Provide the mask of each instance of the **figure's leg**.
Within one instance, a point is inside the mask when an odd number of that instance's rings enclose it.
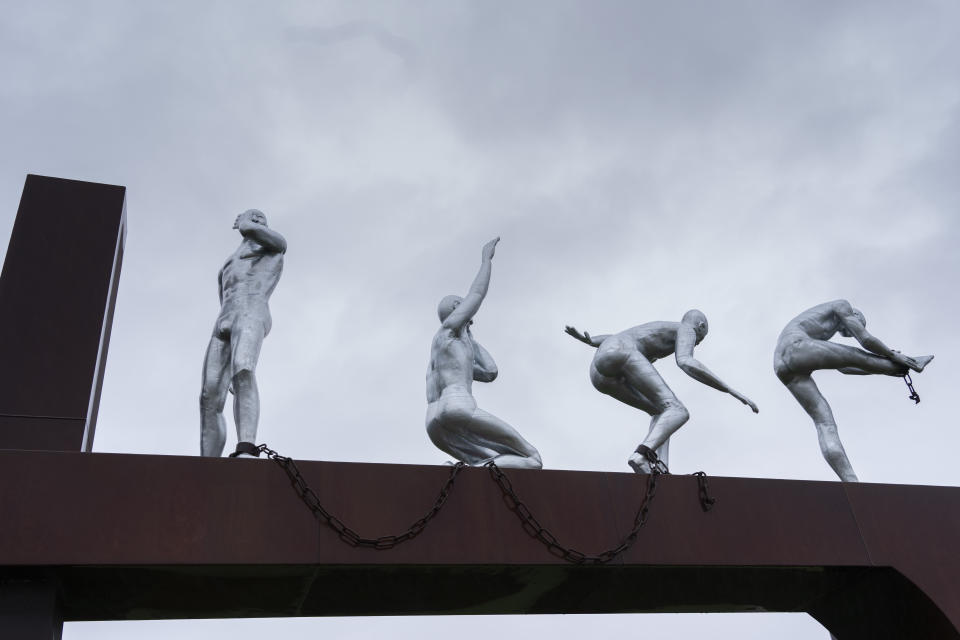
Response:
[[[867,371],[854,367],[843,367],[837,370],[844,375],[871,375],[871,373]]]
[[[668,450],[664,446],[672,434],[688,421],[689,413],[685,407],[677,398],[650,362],[640,354],[636,353],[628,358],[623,367],[623,374],[628,384],[651,402],[655,407],[647,436],[641,444],[653,450],[666,454]],[[633,453],[627,463],[638,472],[649,472],[649,464],[639,453]]]
[[[627,383],[623,377],[614,377],[601,374],[593,365],[590,374],[592,384],[597,390],[618,400],[630,406],[638,409],[650,415],[658,413],[659,409],[655,403]]]
[[[661,411],[657,404],[652,401],[635,388],[626,382],[624,377],[617,378],[603,375],[593,366],[591,370],[591,381],[597,390],[654,417],[658,416]],[[667,438],[655,451],[660,460],[669,465],[669,438]],[[635,463],[641,458],[638,453],[634,455],[629,463],[636,469]],[[650,428],[654,427],[652,420]],[[645,473],[649,471],[641,471]]]
[[[855,474],[839,438],[837,426],[829,405],[810,376],[795,376],[786,385],[788,389],[814,421],[818,434],[819,443],[823,456],[831,467],[843,481],[857,482],[858,478]]]
[[[472,397],[466,395],[461,398],[445,398],[440,401],[428,404],[426,420],[427,435],[436,447],[460,461],[471,466],[480,466],[486,461],[496,456],[497,452],[477,444],[471,441],[469,428],[476,405]]]
[[[256,445],[256,440],[260,408],[259,396],[255,373],[256,366],[264,336],[263,327],[257,323],[251,323],[232,332],[231,348],[232,350],[231,369],[234,394],[234,414],[239,442],[247,442]]]
[[[502,420],[480,409],[476,409],[469,424],[469,440],[480,448],[494,451],[496,455],[492,458],[497,465],[506,468],[521,468],[538,469],[542,468],[542,460],[538,450],[521,436],[517,430]]]
[[[888,359],[851,346],[828,341],[808,339],[794,344],[785,355],[785,362],[791,371],[798,374],[809,374],[816,370],[831,369],[840,370],[845,373],[857,375],[880,374],[900,377],[907,373],[907,368]]]
[[[201,428],[201,456],[219,457],[222,453],[226,437],[226,423],[223,415],[229,383],[230,348],[227,342],[213,335],[210,341],[204,360],[202,376],[202,388],[200,398]]]

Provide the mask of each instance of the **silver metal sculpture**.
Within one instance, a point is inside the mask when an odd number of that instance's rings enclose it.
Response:
[[[565,333],[597,349],[590,370],[591,381],[597,390],[652,416],[647,436],[627,461],[636,473],[649,473],[668,457],[668,440],[689,418],[689,413],[652,365],[656,360],[675,354],[678,366],[688,375],[699,382],[729,394],[751,408],[754,413],[758,412],[757,406],[745,396],[729,387],[694,357],[694,347],[702,341],[709,331],[706,316],[699,309],[686,312],[679,323],[662,321],[643,324],[613,335],[592,336],[586,332],[582,333],[568,325]]]
[[[239,214],[233,226],[243,237],[237,250],[229,257],[219,273],[219,291],[221,307],[204,360],[200,401],[201,423],[201,456],[221,456],[226,441],[226,424],[223,413],[229,390],[234,394],[234,416],[238,437],[238,445],[233,457],[255,457],[259,454],[255,445],[260,409],[255,370],[263,340],[270,330],[271,322],[268,301],[281,276],[287,244],[282,235],[268,228],[266,216],[259,210],[252,209]]]
[[[912,370],[920,373],[932,359],[933,355],[914,358],[908,357],[888,347],[865,329],[866,321],[864,315],[843,299],[818,305],[805,311],[789,322],[780,335],[774,356],[774,369],[778,377],[814,421],[822,453],[827,462],[842,480],[854,482],[858,480],[844,450],[830,406],[820,392],[811,375],[815,370],[834,369],[849,375],[879,374],[902,377]],[[855,338],[866,350],[828,341],[838,331],[842,336]]]
[[[438,312],[441,326],[432,340],[430,361],[426,376],[426,393],[427,397],[426,430],[431,440],[438,448],[468,465],[480,466],[492,460],[499,466],[538,469],[542,467],[541,457],[537,450],[506,422],[478,408],[472,394],[472,381],[492,382],[498,375],[497,366],[490,354],[474,339],[471,328],[473,318],[485,297],[490,281],[492,260],[499,237],[483,246],[481,267],[467,295],[463,298],[453,295],[444,297],[439,303]]]

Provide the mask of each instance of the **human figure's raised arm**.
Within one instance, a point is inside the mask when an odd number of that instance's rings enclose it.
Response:
[[[238,219],[236,226],[240,233],[246,238],[250,238],[268,250],[275,253],[285,253],[287,246],[285,238],[277,232],[262,224],[253,221],[248,217]]]
[[[857,340],[859,344],[872,353],[886,358],[896,363],[919,372],[924,368],[916,360],[890,348],[866,330],[863,320],[846,300],[839,300],[834,303],[834,311],[839,319],[842,326],[850,336]]]
[[[482,250],[482,259],[481,266],[467,294],[460,303],[447,317],[441,325],[447,329],[460,330],[471,320],[478,310],[488,290],[492,266],[492,259],[495,253],[495,247],[501,238],[497,237],[486,244]]]
[[[758,408],[750,399],[728,386],[714,374],[704,365],[695,358],[693,354],[697,339],[696,332],[693,327],[682,322],[677,331],[675,354],[678,366],[690,377],[708,386],[729,394],[751,408],[754,413],[758,413]]]

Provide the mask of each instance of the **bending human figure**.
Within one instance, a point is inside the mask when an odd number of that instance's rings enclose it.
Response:
[[[820,392],[811,375],[815,370],[834,369],[849,375],[880,374],[901,377],[912,370],[920,373],[932,359],[933,355],[911,358],[889,348],[865,329],[866,321],[864,315],[843,299],[818,305],[805,311],[790,321],[780,334],[774,356],[774,370],[779,378],[813,420],[818,433],[819,445],[826,461],[842,480],[854,482],[858,480],[842,445],[830,406]],[[842,336],[855,338],[866,350],[828,341],[838,331]]]
[[[472,394],[472,381],[492,382],[499,372],[493,358],[474,338],[471,330],[472,320],[486,295],[491,274],[492,260],[499,237],[483,246],[481,267],[467,295],[463,298],[453,295],[443,297],[437,310],[442,325],[432,340],[430,361],[426,376],[426,393],[427,397],[426,430],[432,442],[440,449],[468,465],[480,466],[492,460],[499,466],[538,469],[542,467],[541,457],[537,450],[506,422],[478,408]]]
[[[582,334],[573,327],[567,326],[566,333],[587,344],[597,348],[590,370],[590,379],[597,390],[650,415],[651,419],[648,434],[627,461],[636,473],[651,473],[660,461],[666,463],[668,439],[689,419],[689,413],[651,363],[675,353],[677,365],[688,375],[697,381],[733,396],[757,413],[758,407],[745,396],[728,386],[694,357],[694,347],[702,341],[709,331],[706,316],[700,310],[689,310],[679,322],[660,321],[643,324],[613,335],[592,336],[586,332]]]
[[[204,360],[200,401],[201,423],[201,456],[221,456],[226,440],[226,422],[223,414],[229,390],[234,394],[233,408],[238,438],[237,448],[232,457],[255,457],[259,455],[255,443],[258,425],[260,405],[255,370],[263,340],[270,330],[271,322],[268,301],[280,278],[287,244],[282,235],[268,228],[266,216],[260,210],[252,209],[239,214],[233,226],[243,237],[238,249],[227,259],[218,276],[221,307]]]

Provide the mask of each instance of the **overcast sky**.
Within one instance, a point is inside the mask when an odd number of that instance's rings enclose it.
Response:
[[[712,329],[696,355],[724,380],[756,401],[760,414],[688,378],[668,359],[656,365],[693,416],[673,440],[670,467],[680,473],[836,480],[819,453],[813,424],[771,372],[777,334],[794,315],[815,304],[843,296],[864,312],[871,332],[906,354],[938,357],[914,382],[924,401],[915,407],[900,379],[817,374],[861,481],[957,485],[960,440],[952,407],[960,347],[956,332],[960,186],[960,5],[953,1],[656,2],[551,1],[22,3],[3,0],[0,38],[0,231],[9,234],[27,172],[127,186],[128,238],[94,450],[99,451],[197,455],[200,366],[217,310],[217,270],[241,239],[230,225],[241,210],[259,207],[289,243],[284,274],[271,302],[274,324],[257,369],[263,405],[258,440],[297,458],[438,464],[448,459],[424,434],[424,375],[440,297],[465,293],[478,267],[482,243],[499,234],[490,293],[475,321],[475,334],[497,360],[501,377],[474,390],[481,406],[516,426],[541,452],[546,468],[627,471],[626,458],[647,432],[648,417],[594,391],[587,378],[592,350],[562,334],[565,324],[604,334],[652,320],[678,320],[690,307],[704,310]],[[64,638],[252,638],[279,633],[291,638],[442,635],[519,638],[535,633],[560,638],[652,632],[673,638],[824,638],[826,631],[804,614],[325,620],[67,624]]]

